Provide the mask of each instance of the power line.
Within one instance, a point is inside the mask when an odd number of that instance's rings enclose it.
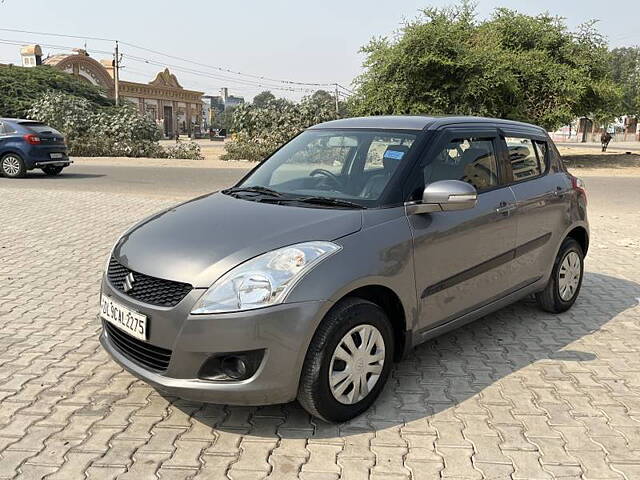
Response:
[[[340,84],[335,84],[340,88],[341,88],[347,92],[349,93],[347,94],[354,94],[355,92],[345,87]]]
[[[266,76],[240,72],[226,68],[210,65],[159,51],[140,46],[132,43],[109,38],[63,34],[48,32],[41,32],[25,30],[4,28],[0,28],[0,31],[4,31],[18,33],[25,33],[39,35],[78,39],[89,40],[113,42],[118,42],[122,45],[142,50],[151,53],[198,66],[211,69],[225,73],[253,78],[264,81],[303,86],[322,86],[329,87],[335,85],[335,83],[311,82],[302,82],[290,80],[270,78]]]
[[[333,86],[334,83],[302,82],[272,78],[262,75],[250,74],[210,65],[199,62],[196,62],[185,58],[150,49],[126,42],[119,42],[124,45],[151,53],[198,66],[213,69],[220,72],[249,77],[261,80],[280,83],[305,86]]]
[[[227,83],[236,87],[242,86],[292,92],[311,93],[317,90],[309,87],[324,87],[333,86],[349,93],[339,92],[345,96],[354,92],[338,83],[302,82],[270,78],[265,76],[243,73],[194,61],[143,47],[127,42],[120,42],[120,44],[170,58],[186,63],[190,63],[202,67],[212,69],[220,73],[205,72],[180,65],[170,64],[147,58],[126,54],[121,55],[131,60],[162,67],[169,67],[180,72],[193,75],[202,76]],[[118,43],[117,40],[107,38],[54,33],[50,32],[38,32],[26,30],[0,28],[3,31],[79,39]],[[40,43],[43,47],[59,50],[74,50],[74,47],[62,45]],[[22,46],[34,42],[17,40],[0,39],[0,43]],[[84,48],[88,52],[112,56],[113,52],[101,50]],[[228,74],[249,77],[247,78],[237,78]]]
[[[113,42],[118,41],[115,39],[105,38],[86,36],[81,36],[65,34],[54,33],[48,32],[38,32],[25,30],[4,28],[0,28],[0,31],[4,31],[16,33],[22,33],[39,35],[48,36],[58,37],[79,39],[101,41]]]
[[[231,84],[238,83],[242,85],[246,85],[258,87],[285,91],[312,92],[316,91],[315,89],[289,86],[284,86],[262,83],[251,80],[226,77],[219,74],[215,74],[178,65],[166,63],[127,54],[123,54],[123,58],[142,63],[163,67],[170,67],[176,71],[193,74],[227,82]]]
[[[0,43],[9,45],[24,46],[34,42],[16,40],[6,39],[0,39]],[[57,50],[72,50],[78,47],[64,46],[60,45],[40,43],[41,47],[49,48]],[[105,54],[111,55],[113,52],[107,51],[90,49],[86,49],[87,52]]]
[[[89,40],[109,42],[113,42],[117,41],[114,39],[86,36],[81,36],[65,34],[54,33],[48,32],[37,32],[25,30],[14,29],[4,28],[0,28],[0,31],[3,31],[15,33],[21,33],[38,35],[45,36],[49,36],[63,38],[68,38],[85,40]]]

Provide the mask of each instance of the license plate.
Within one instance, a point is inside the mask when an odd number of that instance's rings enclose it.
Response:
[[[64,158],[64,155],[61,153],[50,153],[50,158],[53,159],[59,159]]]
[[[124,306],[116,302],[103,294],[101,298],[100,317],[116,327],[134,337],[144,341],[147,341],[147,317]]]

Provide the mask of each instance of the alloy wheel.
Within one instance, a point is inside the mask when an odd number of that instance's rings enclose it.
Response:
[[[572,299],[578,288],[581,276],[581,264],[579,255],[574,251],[570,251],[563,260],[558,273],[559,276],[558,283],[559,294],[562,300],[566,302]]]
[[[20,160],[19,158],[10,155],[5,157],[2,161],[2,169],[5,175],[12,177],[18,175],[21,169]]]
[[[335,399],[342,404],[354,404],[364,399],[377,383],[383,370],[385,359],[385,346],[383,336],[377,328],[368,324],[362,324],[351,329],[339,342],[332,356],[329,368],[329,383],[330,389]]]

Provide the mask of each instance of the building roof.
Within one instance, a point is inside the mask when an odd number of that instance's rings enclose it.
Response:
[[[56,55],[50,56],[46,58],[43,60],[43,64],[47,65],[54,66],[54,67],[62,61],[71,56],[75,54],[58,54]]]
[[[435,129],[446,125],[465,124],[479,124],[488,123],[499,124],[505,126],[514,126],[532,128],[544,132],[542,128],[534,125],[516,121],[492,118],[465,116],[443,116],[439,117],[431,116],[406,116],[378,116],[346,118],[322,123],[310,128],[375,128],[382,129],[415,130]]]

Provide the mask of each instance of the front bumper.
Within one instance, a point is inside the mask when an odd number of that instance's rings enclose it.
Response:
[[[205,290],[201,289],[194,290],[174,308],[153,307],[137,301],[112,288],[105,278],[102,292],[118,302],[147,315],[149,324],[149,343],[172,351],[168,369],[163,372],[156,372],[142,366],[121,352],[111,341],[108,333],[103,329],[100,339],[102,345],[116,361],[128,371],[160,391],[190,400],[214,403],[241,405],[262,405],[288,402],[296,398],[300,373],[308,345],[318,324],[331,305],[329,301],[306,302],[286,304],[245,312],[210,315],[189,315],[190,310]],[[213,354],[228,353],[259,349],[266,350],[261,365],[251,378],[241,381],[213,381],[198,379],[198,372],[205,361]]]

